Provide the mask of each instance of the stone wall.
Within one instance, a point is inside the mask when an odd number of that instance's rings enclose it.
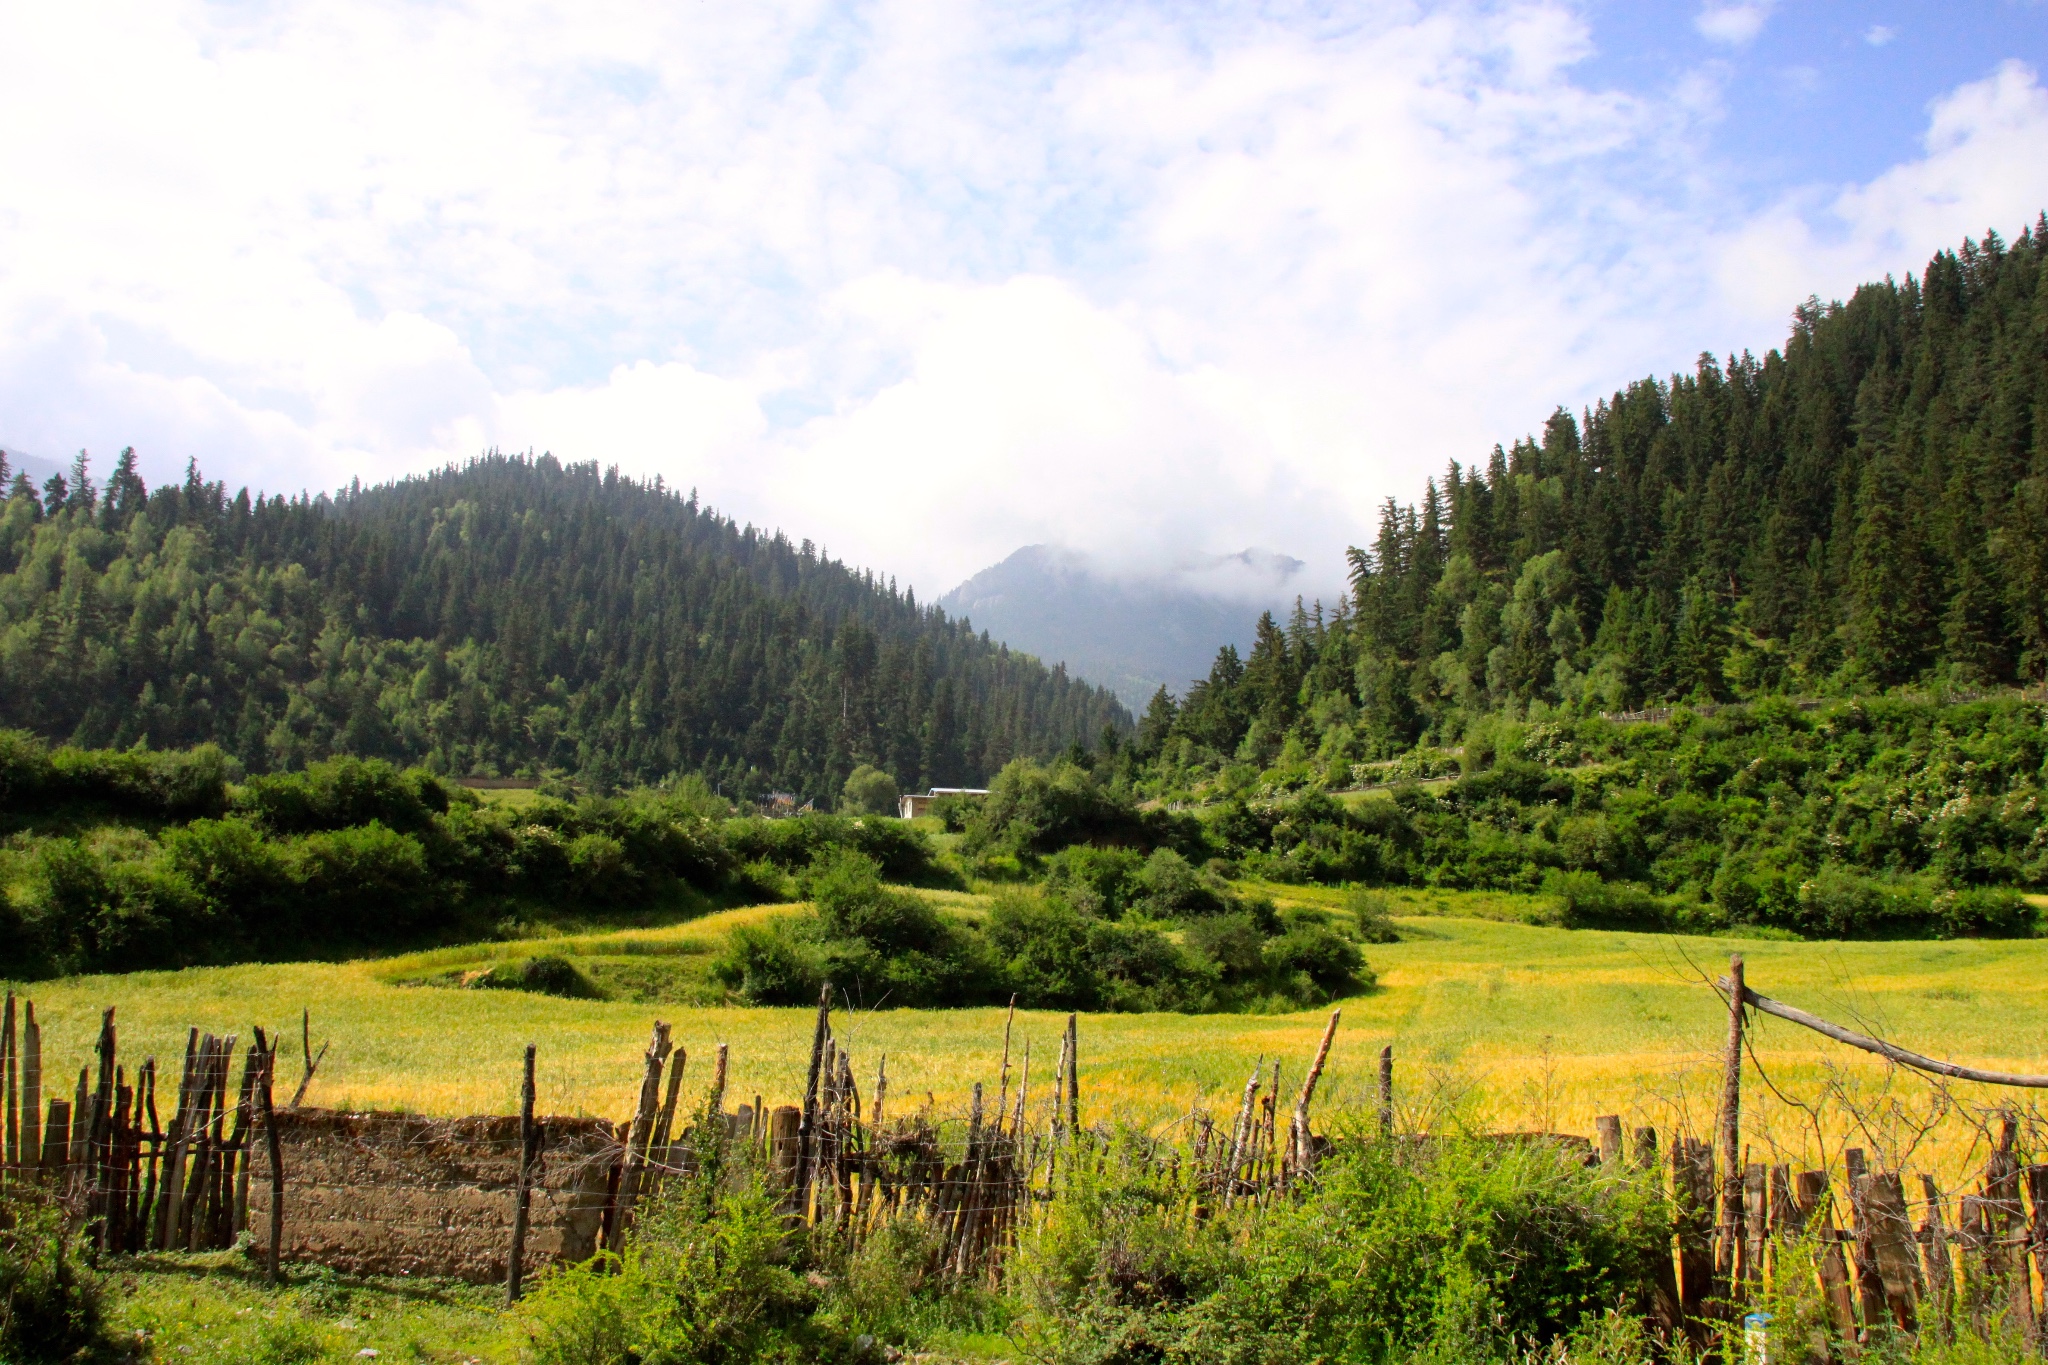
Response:
[[[502,1280],[507,1270],[519,1155],[519,1121],[515,1116],[436,1119],[400,1113],[350,1113],[307,1109],[277,1114],[285,1180],[282,1259],[310,1261],[352,1274],[444,1276],[475,1282]],[[533,1183],[525,1261],[528,1273],[557,1260],[582,1260],[597,1248],[609,1181],[621,1150],[613,1124],[597,1119],[547,1118],[542,1124],[542,1147]],[[247,1226],[261,1254],[268,1250],[271,1165],[259,1134],[252,1153]]]

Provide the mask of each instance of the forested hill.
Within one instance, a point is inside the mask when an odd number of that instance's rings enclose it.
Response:
[[[1421,739],[1455,740],[1472,716],[1547,706],[1579,711],[1781,694],[1853,695],[1913,684],[1972,689],[2042,678],[2048,663],[2048,214],[2008,246],[1995,232],[1934,257],[1921,276],[1862,286],[1847,303],[1801,305],[1782,350],[1720,362],[1704,354],[1692,374],[1636,382],[1577,418],[1560,408],[1538,438],[1495,449],[1483,468],[1454,466],[1413,505],[1387,504],[1371,547],[1352,551],[1353,595],[1333,613],[1265,623],[1248,658],[1228,652],[1179,707],[1162,694],[1143,728],[1151,748],[1173,736],[1204,752],[1270,764],[1290,738],[1329,763],[1388,756]]]
[[[815,797],[834,795],[853,765],[872,761],[907,786],[979,784],[1014,756],[1046,756],[1130,723],[1113,696],[1004,648],[886,583],[782,537],[739,526],[675,492],[582,465],[490,455],[465,466],[330,498],[251,497],[189,473],[185,484],[146,489],[126,455],[99,490],[75,471],[36,490],[17,476],[0,511],[0,724],[86,745],[167,747],[215,741],[253,771],[289,769],[336,751],[420,763],[451,774],[565,771],[607,786],[695,771],[733,796],[780,789]]]

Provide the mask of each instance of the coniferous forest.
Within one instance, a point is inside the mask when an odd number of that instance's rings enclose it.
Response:
[[[879,764],[904,784],[977,785],[1013,757],[1049,755],[1131,722],[1112,695],[1012,652],[881,580],[778,535],[741,527],[675,492],[585,465],[494,455],[426,476],[317,498],[233,494],[191,469],[184,484],[146,488],[126,452],[100,487],[84,457],[39,490],[17,473],[0,511],[0,724],[86,747],[178,747],[214,742],[251,772],[291,770],[337,752],[418,764],[448,774],[567,773],[603,790],[693,772],[729,796],[756,797],[771,789],[829,799],[859,763]]]
[[[2048,214],[2009,245],[1995,232],[1934,256],[1922,275],[1864,285],[1845,303],[1800,305],[1783,349],[1721,361],[1703,353],[1693,373],[1636,381],[1577,417],[1559,408],[1538,436],[1495,449],[1482,468],[1453,465],[1410,506],[1388,500],[1371,544],[1351,550],[1352,593],[1332,610],[1299,610],[1287,625],[1266,618],[1247,658],[1226,649],[1183,699],[1156,696],[1144,727],[1151,750],[1175,739],[1197,751],[1271,764],[1288,744],[1334,762],[1390,758],[1419,742],[1453,743],[1475,716],[1548,710],[1621,712],[1666,702],[1712,703],[1770,695],[1851,696],[1912,685],[1970,691],[2042,679],[2048,667]]]

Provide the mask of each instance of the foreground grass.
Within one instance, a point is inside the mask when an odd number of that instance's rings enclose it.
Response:
[[[433,1281],[342,1277],[315,1266],[289,1266],[278,1289],[265,1287],[259,1270],[237,1252],[146,1256],[109,1265],[111,1320],[117,1338],[147,1345],[150,1359],[208,1365],[258,1365],[358,1360],[505,1363],[519,1360],[518,1339],[502,1308],[503,1289]]]
[[[1427,896],[1402,919],[1403,942],[1368,948],[1379,985],[1347,1002],[1319,1103],[1369,1106],[1380,1046],[1394,1045],[1403,1121],[1421,1128],[1463,1122],[1489,1127],[1590,1132],[1595,1114],[1703,1132],[1711,1117],[1726,1010],[1705,980],[1723,971],[1731,948],[1744,951],[1753,988],[1938,1056],[2011,1070],[2048,1072],[2048,941],[1787,943],[1574,931],[1447,915],[1457,900]],[[116,1005],[124,1058],[180,1056],[188,1026],[247,1034],[253,1022],[297,1033],[301,1008],[312,1010],[314,1041],[333,1040],[308,1102],[346,1108],[400,1108],[438,1114],[514,1111],[521,1047],[538,1043],[540,1103],[546,1113],[622,1116],[631,1104],[650,1020],[668,1019],[702,1079],[714,1044],[731,1043],[732,1095],[791,1103],[801,1089],[813,1023],[809,1010],[585,1000],[398,983],[546,950],[590,961],[702,963],[729,929],[777,911],[755,906],[668,927],[492,944],[375,961],[241,966],[44,982],[33,987],[53,1073],[86,1065],[102,1006]],[[1099,1015],[1080,1025],[1082,1104],[1091,1115],[1167,1123],[1196,1104],[1231,1105],[1255,1060],[1281,1058],[1295,1085],[1327,1017],[1321,1010],[1270,1016]],[[974,1081],[995,1082],[1002,1048],[1003,1011],[844,1010],[834,1027],[865,1078],[886,1053],[893,1104],[961,1108]],[[1759,1020],[1756,1055],[1781,1091],[1810,1098],[1828,1083],[1867,1095],[1888,1084],[1914,1104],[1927,1097],[1868,1058],[1776,1020]],[[1811,1125],[1754,1083],[1744,1122],[1760,1149],[1813,1153]],[[1013,1051],[1028,1049],[1041,1096],[1065,1016],[1019,1012]],[[1892,1138],[1877,1130],[1862,1141],[1880,1152]],[[1512,918],[1514,905],[1470,907]],[[294,1085],[298,1068],[287,1056],[281,1078]]]

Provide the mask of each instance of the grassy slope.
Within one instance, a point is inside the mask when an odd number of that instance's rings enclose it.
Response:
[[[1404,917],[1404,942],[1369,948],[1380,987],[1348,1002],[1324,1093],[1337,1106],[1366,1102],[1379,1046],[1395,1045],[1402,1103],[1428,1122],[1454,1100],[1487,1125],[1590,1131],[1595,1113],[1614,1112],[1667,1129],[1682,1115],[1706,1122],[1725,1012],[1697,972],[1720,973],[1732,948],[1745,952],[1752,987],[1939,1056],[2048,1073],[2048,941],[1992,941],[1805,944],[1555,930],[1480,918]],[[335,1044],[310,1097],[317,1104],[455,1113],[511,1111],[521,1045],[539,1043],[542,1110],[620,1116],[632,1099],[648,1022],[665,1017],[700,1067],[717,1041],[732,1043],[733,1092],[787,1103],[797,1097],[812,1027],[809,1011],[560,1000],[536,995],[391,984],[486,959],[547,949],[612,960],[706,955],[724,929],[775,911],[757,906],[671,927],[460,949],[371,962],[248,966],[47,982],[33,988],[54,1068],[84,1065],[101,1005],[118,1005],[125,1057],[178,1055],[187,1025],[246,1033],[251,1021],[295,1029],[300,1008],[311,1007],[315,1037]],[[1297,1079],[1326,1017],[1317,1011],[1281,1016],[1091,1016],[1081,1027],[1084,1107],[1155,1123],[1238,1091],[1255,1058],[1279,1056]],[[886,1051],[894,1103],[962,1104],[973,1081],[995,1082],[1002,1043],[1001,1010],[855,1012],[836,1025],[864,1078]],[[1759,1054],[1777,1084],[1810,1095],[1833,1063],[1865,1085],[1878,1074],[1860,1056],[1774,1019],[1760,1021]],[[1029,1011],[1017,1017],[1017,1050],[1029,1043],[1042,1088],[1063,1018]],[[1745,1123],[1762,1142],[1798,1140],[1786,1113],[1755,1085]]]
[[[1861,1018],[1907,1043],[1946,1056],[2048,1072],[2048,942],[1784,944],[1561,931],[1516,923],[1525,897],[1418,893],[1398,902],[1406,941],[1370,949],[1381,989],[1347,1003],[1326,1091],[1337,1106],[1365,1103],[1377,1047],[1394,1042],[1407,1121],[1438,1124],[1431,1102],[1450,1100],[1487,1125],[1590,1131],[1593,1114],[1616,1110],[1666,1129],[1688,1109],[1697,1129],[1709,1116],[1723,1009],[1692,976],[1693,964],[1718,972],[1731,946],[1744,952],[1754,987],[1842,1019]],[[676,1022],[698,1078],[710,1043],[732,1042],[737,1092],[790,1100],[799,1084],[811,1022],[807,1011],[660,1007],[390,984],[543,947],[590,961],[701,961],[729,927],[776,911],[758,906],[676,926],[448,950],[377,962],[256,966],[44,983],[34,989],[54,1058],[83,1062],[101,1003],[118,1004],[126,1051],[176,1052],[186,1024],[245,1030],[252,1018],[289,1025],[301,1005],[315,1010],[315,1036],[335,1039],[311,1099],[321,1104],[400,1106],[445,1113],[510,1110],[520,1044],[540,1043],[543,1108],[620,1115],[632,1096],[645,1027],[656,1013]],[[350,1283],[310,1268],[293,1273],[294,1289],[265,1292],[238,1256],[217,1254],[131,1263],[117,1275],[119,1325],[153,1331],[158,1356],[207,1363],[269,1358],[343,1362],[370,1346],[392,1359],[510,1361],[519,1356],[515,1331],[494,1311],[495,1291],[427,1283]],[[1257,1055],[1279,1053],[1295,1077],[1323,1023],[1320,1012],[1278,1017],[1099,1016],[1082,1023],[1084,1103],[1158,1121],[1203,1096],[1220,1105]],[[1000,1011],[856,1014],[839,1025],[865,1072],[886,1048],[897,1106],[932,1091],[941,1105],[957,1104],[975,1078],[993,1079],[1000,1048]],[[1810,1096],[1831,1059],[1858,1085],[1882,1073],[1788,1025],[1762,1019],[1760,1056],[1778,1084]],[[1761,1157],[1773,1140],[1798,1145],[1798,1124],[1752,1079],[1744,1118]],[[1040,1087],[1062,1021],[1057,1015],[1020,1015],[1017,1038],[1031,1042]],[[1965,1137],[1952,1124],[1938,1151],[1915,1155],[1912,1167],[1954,1173],[1971,1163]],[[1274,886],[1279,897],[1318,901],[1335,893]],[[1882,1150],[1884,1127],[1858,1139]]]

